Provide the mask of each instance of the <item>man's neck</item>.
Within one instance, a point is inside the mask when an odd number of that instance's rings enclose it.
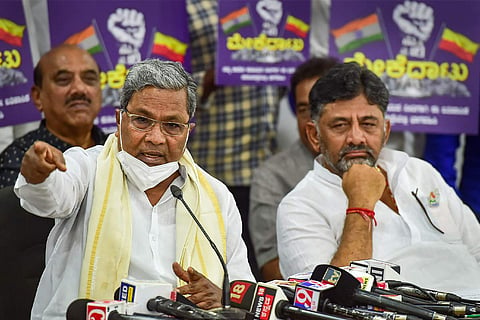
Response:
[[[57,130],[50,128],[47,123],[46,127],[49,131],[58,138],[63,141],[74,146],[78,146],[84,148],[88,148],[94,146],[95,142],[92,135],[92,126],[85,128],[71,128],[64,132],[60,130]]]
[[[168,188],[175,179],[180,175],[179,171],[176,171],[176,172],[166,179],[154,187],[145,191],[145,193],[150,202],[152,206],[155,206],[162,197]]]

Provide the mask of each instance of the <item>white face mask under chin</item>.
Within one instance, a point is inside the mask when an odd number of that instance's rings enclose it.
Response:
[[[140,190],[145,191],[152,188],[169,177],[179,169],[179,164],[177,161],[155,166],[149,166],[140,160],[123,150],[122,129],[122,114],[120,114],[119,133],[120,146],[121,150],[117,154],[117,158],[119,161],[125,174],[130,181],[132,183],[137,186]],[[185,142],[184,149],[188,140],[188,136]]]
[[[122,167],[125,174],[131,183],[135,184],[140,190],[145,191],[155,186],[169,177],[179,169],[179,165],[178,162],[171,162],[164,164],[150,167],[140,160],[134,157],[123,150],[117,153],[117,157]]]

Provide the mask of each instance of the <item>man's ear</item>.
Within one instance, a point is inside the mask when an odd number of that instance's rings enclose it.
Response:
[[[319,134],[317,131],[316,125],[313,121],[309,121],[306,125],[306,127],[305,127],[307,139],[310,144],[314,150],[318,153],[322,152],[321,151],[320,147]]]
[[[117,126],[121,125],[120,124],[121,111],[120,109],[116,109],[115,111],[116,121]]]
[[[39,87],[35,85],[31,87],[30,94],[33,102],[37,109],[41,112],[43,112],[43,108],[40,96],[41,96],[41,88],[39,88]]]
[[[389,139],[390,134],[391,130],[391,124],[389,119],[385,119],[384,136],[384,146],[386,145]]]
[[[116,109],[115,112],[117,128],[117,132],[116,130],[115,135],[117,138],[119,134],[120,129],[121,131],[120,124],[121,111],[120,109]]]

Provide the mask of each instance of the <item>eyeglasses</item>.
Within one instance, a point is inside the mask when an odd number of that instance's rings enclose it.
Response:
[[[166,121],[160,121],[143,116],[131,113],[125,109],[120,110],[125,112],[128,117],[133,128],[139,131],[145,132],[149,131],[154,127],[156,123],[159,123],[160,125],[161,132],[166,135],[173,136],[179,136],[185,133],[185,132],[189,127],[191,123],[181,123]]]

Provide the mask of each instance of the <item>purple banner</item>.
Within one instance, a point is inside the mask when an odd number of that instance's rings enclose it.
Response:
[[[103,107],[98,117],[98,125],[108,132],[116,131],[114,108],[118,106],[119,92],[123,85],[126,72],[131,65],[147,58],[157,58],[182,62],[188,71],[190,67],[190,58],[188,24],[185,1],[177,0],[140,1],[142,0],[122,1],[48,0],[51,41],[52,47],[64,42],[75,43],[90,51],[99,64],[102,71],[101,76],[103,99]]]
[[[218,13],[219,18],[216,67],[216,83],[223,85],[289,85],[290,77],[297,65],[309,58],[309,45],[311,0],[219,0]]]
[[[477,20],[480,15],[480,2],[475,0],[467,1],[388,1],[380,0],[372,1],[333,0],[331,8],[329,54],[339,57],[344,61],[355,61],[367,67],[381,77],[389,89],[391,96],[387,117],[391,120],[393,130],[435,133],[478,133],[479,113],[479,76],[480,58],[478,54],[480,39],[480,25]]]
[[[2,9],[0,15],[0,127],[39,120],[41,116],[40,112],[35,109],[30,97],[30,89],[33,84],[33,68],[29,42],[24,13],[22,6],[22,1],[8,1],[2,4]]]

